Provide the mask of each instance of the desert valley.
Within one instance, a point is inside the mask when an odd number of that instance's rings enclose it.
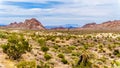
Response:
[[[55,27],[57,28],[48,29],[43,26],[41,22],[34,18],[30,19],[28,19],[23,22],[18,23],[16,22],[8,24],[10,25],[2,26],[0,28],[0,68],[120,68],[120,22],[119,20],[103,22],[102,24],[98,24],[94,23],[87,24],[82,27],[73,28]]]

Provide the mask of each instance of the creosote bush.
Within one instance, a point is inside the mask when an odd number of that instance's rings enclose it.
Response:
[[[34,61],[20,61],[17,65],[16,64],[17,68],[37,68],[36,62]]]
[[[46,40],[44,39],[38,39],[38,43],[42,46],[46,45]]]
[[[60,58],[64,58],[64,55],[62,54],[58,54],[59,59]]]
[[[67,64],[69,62],[67,60],[63,58],[62,60],[61,58],[61,62],[64,64]]]
[[[41,49],[44,53],[45,52],[49,51],[49,48],[46,46],[42,46]]]
[[[0,32],[0,38],[7,38],[7,37],[4,33]]]
[[[113,54],[117,56],[118,57],[120,57],[120,53],[119,50],[114,50]]]
[[[46,60],[49,60],[53,57],[49,54],[45,54],[44,57]]]
[[[51,65],[42,61],[41,60],[39,65],[37,65],[37,68],[54,68],[50,66]]]
[[[16,60],[20,58],[22,54],[27,53],[25,52],[30,52],[32,48],[31,45],[29,45],[28,41],[23,38],[24,37],[19,37],[15,35],[11,36],[8,40],[8,43],[4,45],[2,45],[3,52],[7,54],[8,55],[10,59]]]

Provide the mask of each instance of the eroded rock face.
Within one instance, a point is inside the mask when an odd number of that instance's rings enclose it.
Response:
[[[23,22],[17,23],[18,22],[11,23],[5,27],[10,28],[21,29],[25,29],[38,30],[45,30],[45,27],[41,24],[42,23],[37,20],[38,19],[33,18],[31,19],[27,19]]]
[[[101,23],[102,24],[90,23],[85,25],[81,28],[94,29],[112,29],[116,30],[120,29],[120,20],[116,20],[112,21],[109,21]]]

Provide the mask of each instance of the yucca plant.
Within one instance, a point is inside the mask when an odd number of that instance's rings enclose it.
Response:
[[[91,67],[91,63],[90,60],[92,56],[90,52],[88,50],[84,50],[86,51],[83,51],[79,58],[79,60],[77,64],[77,66],[82,67],[80,68],[84,68]]]

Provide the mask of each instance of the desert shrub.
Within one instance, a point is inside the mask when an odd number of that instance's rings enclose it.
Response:
[[[45,54],[44,57],[46,60],[49,60],[53,57],[49,54]]]
[[[45,63],[42,61],[41,60],[39,65],[37,65],[37,68],[51,68],[49,64],[47,63]]]
[[[16,64],[17,68],[37,68],[36,62],[34,61],[20,61],[17,65]]]
[[[83,46],[86,51],[89,47],[89,45],[85,44]]]
[[[4,33],[0,33],[0,38],[6,38],[7,37]]]
[[[67,45],[66,47],[62,47],[61,46],[60,51],[67,54],[72,52],[72,50],[68,49]]]
[[[67,64],[69,62],[64,58],[62,60],[61,58],[61,62],[64,64]]]
[[[42,46],[41,49],[44,53],[45,52],[49,51],[49,48],[46,46]]]
[[[118,57],[120,57],[120,53],[119,50],[114,50],[113,54],[117,56]]]
[[[53,48],[58,49],[59,47],[59,45],[54,45]]]
[[[77,47],[74,46],[68,46],[68,49],[73,50]]]
[[[47,36],[47,37],[46,41],[47,40],[55,41],[56,37],[54,36]]]
[[[116,60],[116,61],[113,62],[118,66],[120,66],[120,61]]]
[[[17,36],[15,37],[14,35],[14,38],[10,38],[8,39],[8,43],[4,45],[2,45],[3,52],[7,54],[11,60],[12,59],[15,60],[21,57],[21,55],[27,52],[31,51],[32,48],[30,44],[29,46],[28,40],[27,42],[26,40],[22,38],[18,38]]]
[[[53,43],[55,41],[56,37],[57,36],[47,36],[47,40],[51,40]]]
[[[46,45],[46,40],[44,39],[38,39],[38,43],[42,46]]]
[[[61,54],[56,55],[60,58],[64,58],[64,56],[65,55]]]
[[[113,54],[115,55],[119,54],[119,50],[114,50]]]
[[[80,56],[81,52],[72,52],[72,56]]]

